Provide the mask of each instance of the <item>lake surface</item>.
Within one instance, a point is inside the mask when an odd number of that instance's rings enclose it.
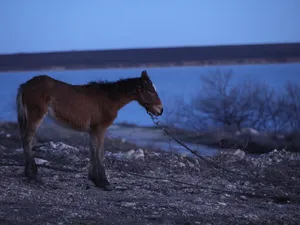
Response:
[[[53,71],[11,72],[0,73],[0,120],[16,121],[15,106],[15,98],[17,89],[19,85],[36,75],[41,74],[46,74],[57,79],[74,84],[83,84],[93,80],[105,80],[112,81],[123,78],[140,76],[141,70],[146,69],[156,87],[164,105],[166,111],[173,106],[171,100],[180,97],[187,99],[200,92],[201,94],[199,77],[204,74],[212,73],[217,70],[226,72],[231,69],[235,80],[237,82],[250,77],[256,80],[264,81],[276,88],[281,88],[286,81],[300,82],[300,63],[294,64],[253,65],[226,66],[184,67],[158,68],[140,68],[118,69],[73,70],[61,71]],[[143,108],[134,101],[120,110],[118,117],[115,122],[123,122],[134,123],[138,125],[153,125],[152,121]],[[166,119],[168,115],[167,113],[160,118]]]
[[[193,155],[182,146],[177,143],[169,136],[165,135],[164,131],[160,129],[154,129],[142,127],[126,127],[117,125],[113,125],[108,129],[107,136],[114,138],[120,138],[125,141],[133,142],[138,146],[150,149],[159,149],[167,151],[172,151],[181,153],[192,156]],[[218,150],[214,148],[202,145],[191,143],[185,143],[190,148],[198,152],[204,156],[211,156],[215,154]]]

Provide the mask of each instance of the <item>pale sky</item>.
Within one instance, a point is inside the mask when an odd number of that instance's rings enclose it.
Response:
[[[1,0],[0,5],[0,53],[31,52],[98,49],[181,46],[218,45],[225,44],[239,44],[289,42],[300,42],[300,0],[153,0],[149,1],[143,0],[58,0]]]

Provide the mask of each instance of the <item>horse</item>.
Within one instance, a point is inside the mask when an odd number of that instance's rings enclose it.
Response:
[[[39,126],[42,122],[45,116],[50,117],[60,125],[75,130],[88,133],[90,141],[90,163],[88,171],[88,179],[92,181],[95,186],[108,191],[113,190],[113,185],[108,181],[103,163],[104,159],[104,139],[107,128],[114,122],[120,109],[132,101],[136,101],[145,109],[148,114],[159,116],[163,114],[163,106],[154,84],[152,82],[145,69],[138,77],[122,79],[113,82],[103,81],[94,81],[79,85],[73,85],[50,77],[46,75],[38,75],[20,85],[18,88],[16,99],[17,113],[17,118],[25,161],[24,170],[25,175],[29,180],[42,181],[32,152],[32,141]]]

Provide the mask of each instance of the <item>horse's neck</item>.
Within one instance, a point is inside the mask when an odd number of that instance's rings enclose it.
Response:
[[[87,88],[86,90],[93,95],[96,93],[100,94],[102,96],[108,100],[108,103],[112,109],[119,110],[123,107],[129,103],[134,100],[136,100],[136,88],[138,84],[138,80],[134,81],[134,80],[129,81],[135,83],[129,84],[125,81],[119,82],[121,83],[116,83],[117,86],[113,86],[113,85],[109,87],[101,86],[104,84],[97,84],[80,86],[80,87]],[[104,102],[101,100],[99,100],[99,103],[101,104]]]
[[[118,90],[118,97],[116,101],[118,102],[118,110],[119,110],[123,107],[128,104],[132,101],[136,100],[136,87],[135,85],[130,88],[131,89],[132,87],[132,90],[128,90],[127,88],[121,87]],[[128,85],[123,83],[119,85]]]
[[[125,106],[126,105],[130,103],[130,102],[135,100],[135,96],[133,94],[132,96],[128,95],[129,96],[120,94],[120,96],[117,102],[117,106],[118,110],[119,110]]]

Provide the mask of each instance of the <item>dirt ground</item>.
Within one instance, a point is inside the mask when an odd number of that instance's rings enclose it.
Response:
[[[88,142],[87,137],[81,134],[55,131],[46,128],[40,129],[34,150],[39,165],[39,172],[43,179],[44,184],[29,183],[23,176],[23,157],[16,125],[11,123],[1,123],[0,131],[0,224],[122,224],[180,224],[184,225],[197,224],[300,224],[300,155],[296,153],[274,151],[270,153],[257,156],[250,156],[241,151],[236,150],[214,156],[211,160],[218,165],[235,172],[231,173],[212,166],[196,158],[187,157],[182,154],[170,153],[152,149],[140,149],[133,144],[125,143],[120,140],[106,140],[105,146],[107,151],[105,163],[110,181],[115,185],[115,189],[110,192],[104,191],[96,187],[87,178],[87,169],[89,161],[89,153],[86,147]],[[250,174],[256,174],[255,178]]]

